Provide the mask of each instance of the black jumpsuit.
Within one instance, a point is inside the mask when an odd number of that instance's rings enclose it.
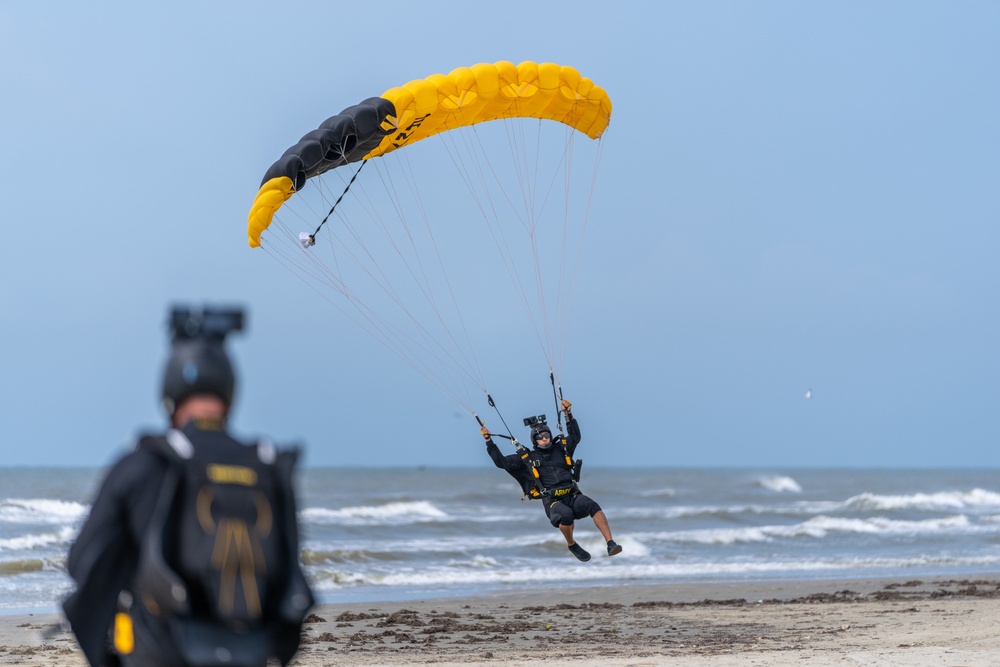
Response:
[[[141,556],[141,545],[153,518],[170,463],[168,458],[140,447],[121,458],[109,471],[102,484],[86,521],[69,551],[66,568],[78,587],[63,603],[65,614],[90,665],[121,665],[119,657],[111,648],[109,633],[118,610],[120,592],[131,592]],[[128,665],[182,666],[183,662],[165,623],[147,612],[141,604],[135,604],[132,611],[136,648],[126,661]],[[219,429],[202,430],[192,422],[181,431],[193,447],[245,447]],[[300,627],[283,627],[276,630],[272,646],[283,665],[291,659],[298,647]],[[297,528],[294,524],[294,499],[289,488],[284,510],[274,518],[281,519],[297,552]],[[287,526],[290,516],[293,525]]]
[[[541,448],[535,444],[526,460],[520,454],[503,455],[492,439],[487,441],[487,451],[496,466],[505,470],[518,480],[525,490],[535,483],[527,459],[536,464],[539,474],[539,482],[544,491],[542,499],[546,514],[554,527],[572,525],[575,520],[594,515],[602,509],[598,503],[578,490],[574,481],[572,466],[566,462],[566,455],[572,458],[581,439],[581,434],[577,420],[573,417],[567,421],[567,436],[565,449],[554,442],[549,447]]]

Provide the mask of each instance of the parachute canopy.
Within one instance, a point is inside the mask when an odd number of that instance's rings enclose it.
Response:
[[[276,211],[311,178],[346,164],[384,155],[396,149],[442,132],[487,121],[508,118],[535,118],[557,121],[596,139],[602,135],[610,121],[611,103],[607,93],[572,67],[526,61],[518,64],[502,61],[494,64],[483,63],[453,70],[448,75],[436,74],[388,90],[379,97],[369,98],[329,118],[291,147],[267,170],[248,216],[248,241],[253,248],[259,246],[261,233],[269,226]]]

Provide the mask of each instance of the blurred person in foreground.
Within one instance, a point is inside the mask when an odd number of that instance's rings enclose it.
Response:
[[[279,450],[268,442],[242,443],[228,434],[227,423],[235,392],[236,377],[225,347],[226,335],[244,328],[241,309],[173,309],[170,317],[171,349],[162,380],[162,401],[170,423],[165,432],[140,436],[134,449],[116,462],[104,479],[88,517],[68,554],[67,569],[77,587],[62,604],[67,618],[90,666],[175,667],[221,665],[263,667],[271,657],[286,665],[298,650],[302,622],[315,601],[299,565],[295,498],[291,482],[299,450]]]

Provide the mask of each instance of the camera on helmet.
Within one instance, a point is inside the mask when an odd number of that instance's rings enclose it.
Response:
[[[546,422],[546,415],[542,414],[537,416],[532,416],[524,418],[523,421],[524,426],[534,426],[540,423],[544,425]]]
[[[171,311],[169,323],[172,339],[177,340],[205,339],[217,341],[223,341],[229,333],[236,331],[242,331],[244,327],[245,314],[242,308],[222,308],[206,307],[198,309],[193,309],[189,307],[175,306]]]

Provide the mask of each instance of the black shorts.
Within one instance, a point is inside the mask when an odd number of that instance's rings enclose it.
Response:
[[[585,517],[592,517],[602,509],[597,502],[582,493],[577,493],[568,499],[563,498],[559,500],[545,499],[543,501],[546,514],[553,526],[557,527],[561,525],[568,526],[573,524],[575,519],[581,519]]]

